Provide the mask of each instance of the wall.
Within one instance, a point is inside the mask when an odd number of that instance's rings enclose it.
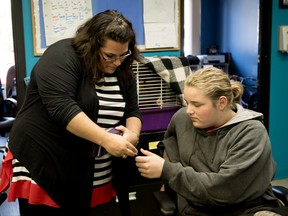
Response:
[[[34,54],[33,41],[32,28],[31,9],[30,0],[23,0],[22,3],[23,11],[23,15],[24,35],[25,48],[26,66],[26,70],[27,76],[29,76],[32,69],[36,62],[38,61],[39,57],[35,57]]]
[[[218,0],[212,0],[214,1],[208,0],[201,0],[201,54],[206,54],[206,48],[211,45],[218,45],[219,27],[218,29],[219,23],[219,14],[218,16],[219,7]]]
[[[258,34],[258,13],[257,9],[259,0],[219,0],[211,2],[210,0],[202,0],[202,23],[201,46],[202,53],[206,53],[206,47],[211,44],[219,44],[222,52],[231,52],[233,60],[233,72],[245,76],[257,76]],[[288,68],[288,54],[282,54],[277,51],[277,29],[279,25],[288,25],[288,10],[279,9],[278,4],[279,0],[273,0],[271,55],[271,69],[270,92],[269,133],[271,139],[273,156],[277,164],[277,169],[275,179],[288,178],[288,142],[286,136],[286,127],[288,120],[288,114],[287,110],[288,104],[288,97],[283,95],[287,92]]]
[[[31,8],[31,1],[29,0],[22,0],[23,13],[24,33],[26,62],[26,66],[27,76],[29,76],[33,67],[38,60],[39,58],[38,56],[34,56],[33,40],[32,29]],[[180,51],[161,51],[159,52],[143,52],[142,55],[145,56],[171,56],[180,55]]]
[[[288,9],[279,9],[278,4],[279,0],[273,0],[272,22],[271,57],[271,61],[270,92],[270,108],[269,129],[272,145],[273,154],[276,160],[277,164],[277,169],[276,178],[288,178],[288,145],[287,132],[288,114],[287,110],[288,104],[287,90],[288,70],[288,54],[281,54],[277,49],[277,45],[278,25],[288,25]]]
[[[232,53],[232,62],[231,69],[234,73],[239,75],[243,77],[258,77],[258,25],[259,21],[258,16],[259,4],[259,0],[220,0],[219,3],[220,8],[219,13],[219,34],[222,36],[218,38],[218,42],[223,51]]]
[[[206,53],[207,46],[215,44],[219,45],[220,52],[228,53],[232,53],[232,62],[230,68],[230,73],[245,77],[257,77],[258,68],[257,64],[258,52],[258,16],[259,0],[217,0],[212,2],[208,0],[202,0],[202,18],[201,49],[202,53]]]

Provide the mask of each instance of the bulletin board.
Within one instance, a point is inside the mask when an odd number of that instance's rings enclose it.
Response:
[[[47,47],[55,41],[73,36],[78,26],[94,15],[100,12],[108,9],[117,10],[132,22],[136,35],[136,40],[138,48],[142,52],[157,51],[176,50],[180,50],[180,0],[121,0],[121,4],[119,0],[72,0],[68,1],[64,0],[31,0],[32,23],[34,51],[34,56],[41,56]]]

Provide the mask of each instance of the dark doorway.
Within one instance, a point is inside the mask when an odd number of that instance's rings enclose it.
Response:
[[[24,78],[26,75],[26,71],[25,50],[24,37],[23,22],[22,1],[16,0],[11,0],[12,19],[12,23],[14,43],[15,68],[16,75],[17,102],[17,108],[19,109],[23,103],[25,95],[26,87],[24,82]]]
[[[264,123],[267,130],[269,130],[269,112],[270,90],[270,74],[271,52],[271,36],[272,14],[272,0],[260,0],[260,5],[259,9],[260,13],[259,22],[259,40],[258,63],[258,74],[259,86],[258,90],[259,94],[259,111],[264,114]]]

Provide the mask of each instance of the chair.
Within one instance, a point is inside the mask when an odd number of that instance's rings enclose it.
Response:
[[[272,188],[275,195],[278,199],[282,201],[285,206],[288,206],[288,188],[281,186],[273,186]]]
[[[1,193],[0,196],[0,207],[1,205],[7,198],[7,193]]]
[[[159,191],[153,192],[153,196],[161,216],[177,216],[178,213],[176,201],[176,193],[170,189],[167,192],[167,186],[166,186],[164,191]],[[288,188],[286,188],[282,186],[273,186],[272,188],[275,195],[283,204],[286,207],[279,207],[279,213],[286,212],[280,215],[288,215]]]
[[[12,98],[17,99],[16,84],[16,78],[15,69],[15,65],[14,65],[10,67],[7,72],[6,79],[6,97],[8,98]]]
[[[15,120],[16,113],[17,107],[17,102],[14,98],[10,98],[4,99],[2,86],[1,79],[0,82],[0,134],[1,136],[5,136],[6,133],[10,131]]]
[[[252,77],[240,77],[236,75],[229,76],[231,80],[238,81],[242,83],[244,87],[244,91],[240,104],[245,108],[257,111],[258,109],[258,86],[258,81],[256,78]]]

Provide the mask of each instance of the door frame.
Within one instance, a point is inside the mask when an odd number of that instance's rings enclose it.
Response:
[[[270,100],[270,73],[271,67],[270,69],[271,61],[271,41],[272,19],[272,0],[259,0],[259,32],[258,55],[258,81],[259,83],[258,88],[258,92],[259,110],[264,116],[264,125],[269,132],[269,122]]]
[[[26,70],[25,49],[23,19],[22,0],[11,0],[11,9],[12,23],[13,35],[14,47],[15,69],[16,82],[17,100],[17,107],[18,111],[19,109],[22,105],[24,100],[26,90],[26,86],[24,80],[26,76]]]

